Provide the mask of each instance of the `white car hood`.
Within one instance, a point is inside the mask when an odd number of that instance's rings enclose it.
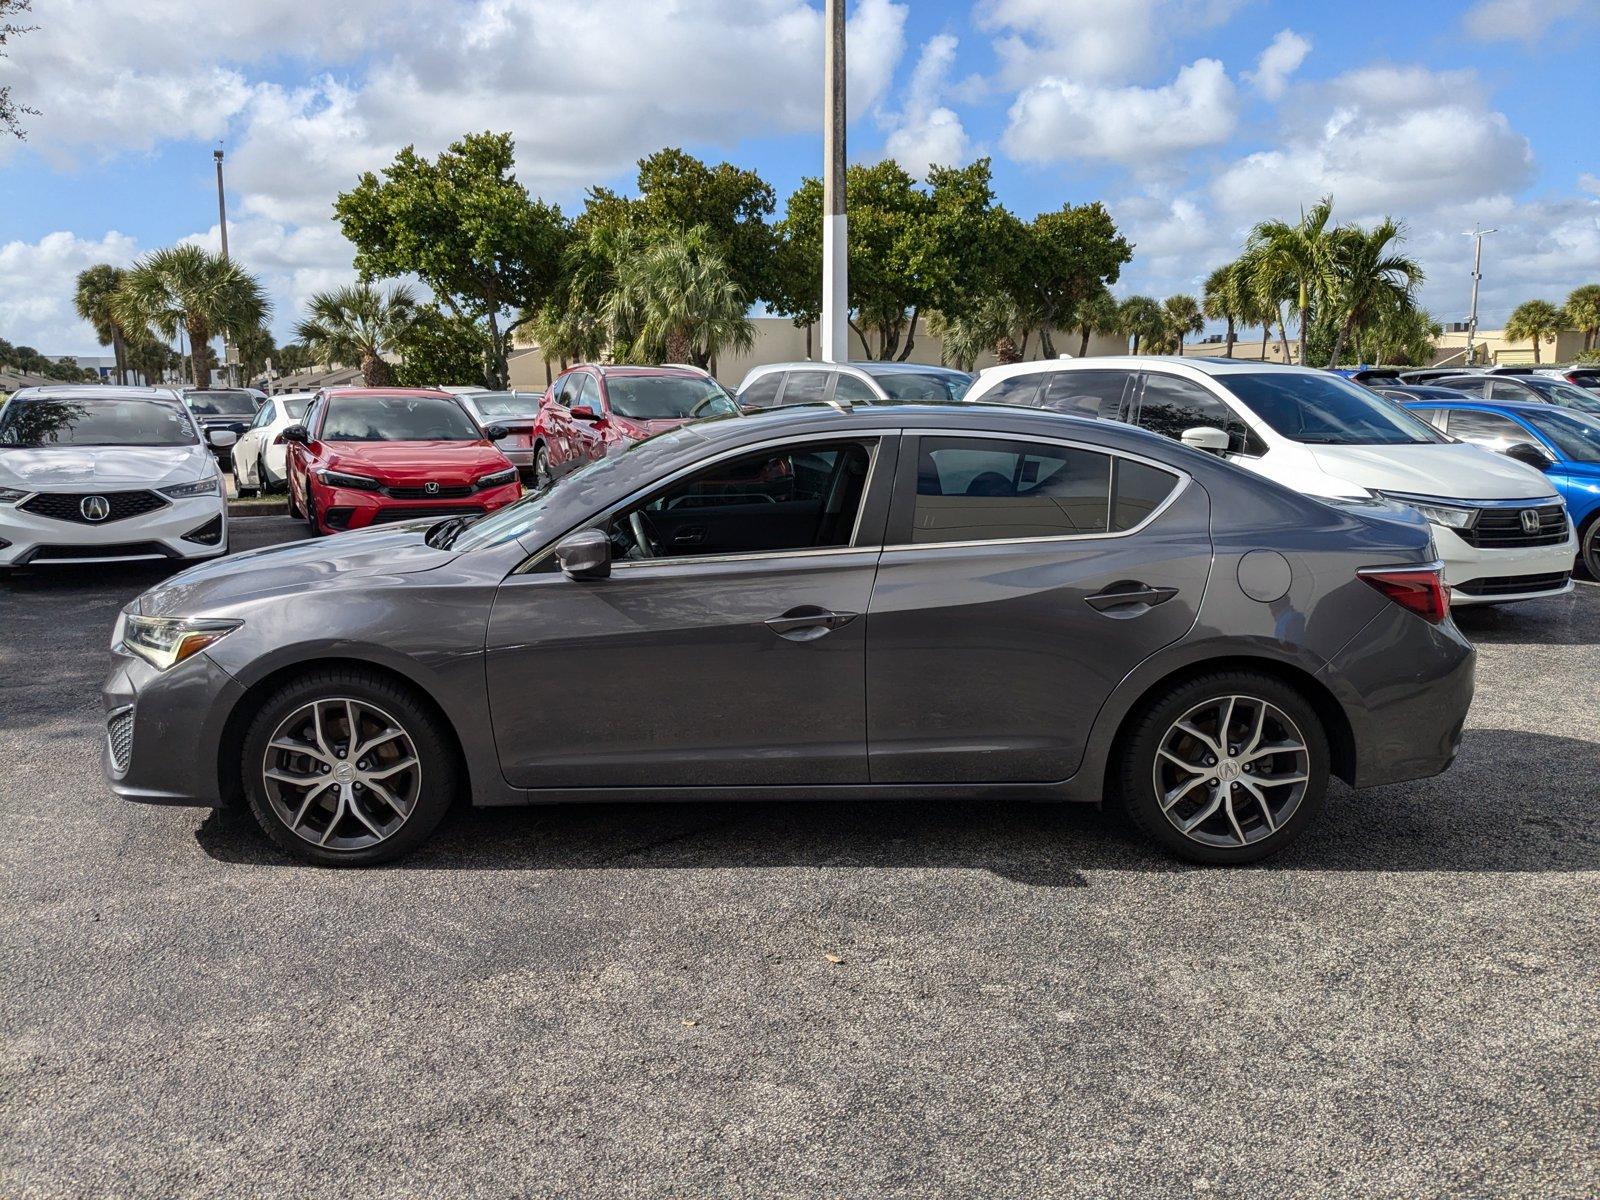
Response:
[[[1306,445],[1321,472],[1371,490],[1442,498],[1487,500],[1547,498],[1557,494],[1549,481],[1537,470],[1507,457],[1466,444],[1428,444],[1340,446]]]
[[[201,446],[88,446],[0,450],[0,485],[27,490],[68,490],[76,488],[151,487],[190,482],[203,478],[213,469],[210,455]]]

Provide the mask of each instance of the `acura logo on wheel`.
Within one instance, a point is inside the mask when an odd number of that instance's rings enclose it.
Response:
[[[439,492],[440,486],[437,482],[429,481],[424,486],[425,493],[429,495],[434,495]]]
[[[92,522],[99,522],[105,520],[110,514],[110,503],[104,496],[96,495],[83,497],[80,503],[80,511],[85,520]]]
[[[1525,509],[1520,512],[1520,520],[1523,531],[1528,534],[1536,534],[1539,530],[1541,522],[1539,512],[1534,509]]]

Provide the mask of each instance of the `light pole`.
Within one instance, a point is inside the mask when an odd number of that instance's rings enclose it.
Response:
[[[845,0],[825,0],[825,54],[824,175],[821,358],[829,363],[848,360],[848,240],[846,206],[846,71]]]
[[[1470,307],[1466,344],[1466,365],[1473,365],[1474,357],[1474,342],[1477,323],[1479,284],[1481,277],[1481,262],[1483,239],[1485,235],[1497,232],[1496,228],[1485,229],[1475,228],[1474,233],[1467,235],[1475,239],[1475,248]]]
[[[214,151],[217,185],[221,250],[222,257],[225,262],[229,259],[228,234],[225,201],[224,174],[224,151],[219,147]],[[235,351],[230,337],[224,332],[224,360],[228,382],[231,387],[237,385]]]

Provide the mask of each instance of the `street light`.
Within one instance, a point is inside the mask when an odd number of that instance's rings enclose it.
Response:
[[[216,169],[221,249],[221,256],[225,262],[229,259],[228,234],[225,201],[224,174],[223,168],[224,152],[220,147],[213,151]],[[224,331],[224,363],[229,386],[236,386],[238,381],[235,375],[236,357],[234,347],[228,334]]]
[[[823,251],[822,276],[822,359],[830,363],[848,360],[848,240],[846,206],[846,83],[845,0],[825,0],[825,67]]]
[[[1475,238],[1475,252],[1472,276],[1471,302],[1468,323],[1466,346],[1466,364],[1470,366],[1474,360],[1474,341],[1477,324],[1479,285],[1482,276],[1481,271],[1482,241],[1484,236],[1497,232],[1496,228],[1485,229],[1475,228],[1474,232],[1464,235]]]

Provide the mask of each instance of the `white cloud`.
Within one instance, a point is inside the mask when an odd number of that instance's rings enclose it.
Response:
[[[124,266],[132,261],[137,250],[133,239],[116,231],[109,232],[95,242],[68,232],[51,232],[36,242],[12,241],[0,246],[0,336],[16,345],[29,345],[43,353],[90,356],[106,352],[98,348],[92,329],[78,318],[73,304],[77,273],[92,265],[104,262]]]
[[[1587,0],[1482,0],[1466,13],[1463,19],[1464,27],[1472,37],[1485,41],[1521,40],[1530,44],[1539,40],[1553,23],[1584,11]]]
[[[1256,71],[1245,73],[1244,79],[1266,99],[1275,101],[1283,95],[1289,79],[1303,63],[1311,48],[1311,42],[1287,28],[1278,33],[1258,58]]]
[[[1061,162],[1076,158],[1101,159],[1143,165],[1176,152],[1223,142],[1234,132],[1237,103],[1236,90],[1219,60],[1201,59],[1181,69],[1172,83],[1158,88],[1093,86],[1058,77],[1046,78],[1026,89],[1011,106],[1004,145],[1012,157],[1036,163]]]
[[[1578,185],[1581,190],[1600,198],[1600,177],[1593,173],[1586,172],[1579,176]]]
[[[979,26],[998,35],[995,42],[1004,81],[1014,87],[1026,88],[1045,75],[1091,82],[1124,82],[1155,62],[1159,50],[1171,39],[1219,24],[1243,4],[1244,0],[986,0],[981,0],[975,14]]]
[[[949,75],[956,58],[958,39],[949,35],[937,35],[925,43],[908,85],[904,109],[890,120],[891,129],[886,140],[885,152],[908,170],[920,175],[931,165],[958,165],[965,162],[968,154],[968,141],[960,116],[940,102],[949,88]]]

